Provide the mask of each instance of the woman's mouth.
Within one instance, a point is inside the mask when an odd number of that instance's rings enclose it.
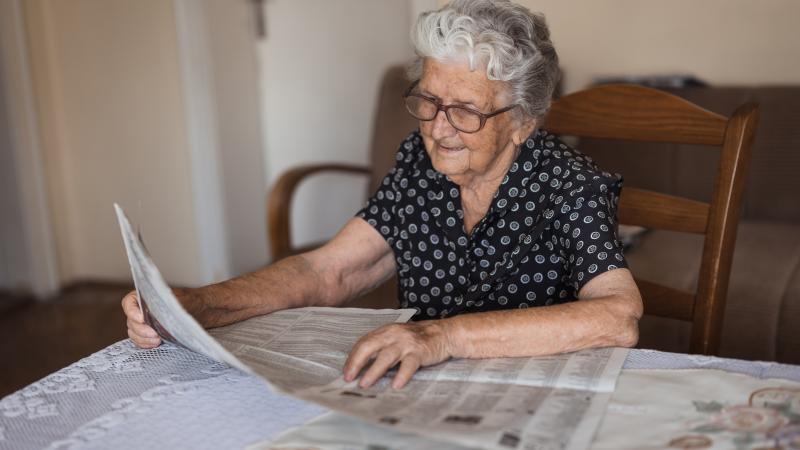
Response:
[[[439,150],[445,153],[455,153],[459,151],[463,150],[464,147],[450,147],[440,144],[438,144]]]

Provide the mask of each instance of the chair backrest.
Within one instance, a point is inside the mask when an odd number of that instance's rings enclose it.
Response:
[[[690,353],[717,354],[745,177],[758,118],[758,106],[752,102],[742,105],[728,118],[709,111],[671,94],[650,88],[630,85],[605,85],[568,95],[556,101],[547,115],[544,126],[552,133],[580,137],[702,145],[721,149],[711,201],[707,203],[626,186],[622,192],[618,211],[620,223],[705,235],[697,292],[689,293],[643,280],[636,279],[644,300],[646,314],[679,319],[692,323]]]
[[[370,181],[368,195],[372,195],[384,177],[393,166],[395,162],[395,155],[399,145],[410,132],[418,127],[419,122],[407,112],[402,95],[410,84],[405,74],[404,66],[392,66],[385,73],[381,82],[377,105],[374,117],[373,130],[370,152],[372,174]]]

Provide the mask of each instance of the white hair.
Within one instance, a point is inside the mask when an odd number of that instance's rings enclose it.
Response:
[[[551,41],[544,16],[507,0],[455,0],[436,11],[421,13],[410,34],[417,58],[409,67],[408,74],[412,80],[421,78],[424,58],[432,58],[440,61],[467,60],[471,70],[485,69],[488,79],[507,82],[512,103],[519,105],[523,113],[536,119],[545,115],[550,106],[553,95],[560,77],[557,54]]]

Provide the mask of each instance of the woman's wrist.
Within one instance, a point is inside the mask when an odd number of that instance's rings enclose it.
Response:
[[[467,348],[468,342],[464,328],[457,317],[430,321],[439,328],[439,334],[442,341],[443,351],[446,355],[445,359],[454,358],[464,358],[468,357],[469,352]]]
[[[172,288],[173,293],[183,308],[205,328],[207,328],[213,325],[207,316],[207,308],[200,294],[200,289],[196,288]]]

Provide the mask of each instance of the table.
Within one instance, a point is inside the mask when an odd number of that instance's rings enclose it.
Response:
[[[129,340],[122,340],[0,400],[0,449],[60,449],[155,448],[241,448],[249,444],[271,438],[290,427],[299,425],[326,412],[324,408],[269,391],[261,380],[180,347],[166,343],[155,349],[145,350],[135,348]],[[643,369],[716,369],[763,378],[779,378],[800,382],[800,367],[773,363],[745,361],[644,350],[631,350],[622,372]]]

